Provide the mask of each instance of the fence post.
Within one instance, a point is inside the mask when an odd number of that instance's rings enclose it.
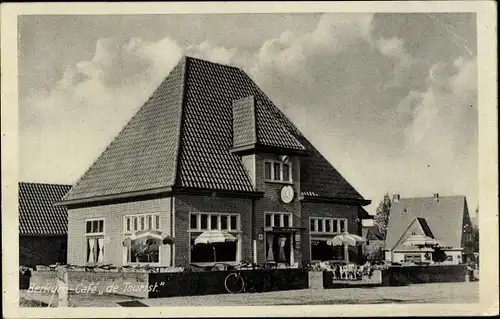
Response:
[[[68,307],[68,295],[69,291],[68,278],[68,274],[67,269],[63,267],[59,267],[58,270],[58,307]]]

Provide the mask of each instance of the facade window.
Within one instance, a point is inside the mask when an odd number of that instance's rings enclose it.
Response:
[[[283,227],[289,227],[291,226],[290,219],[290,215],[285,214],[284,216],[283,214]]]
[[[216,262],[237,262],[239,259],[238,254],[240,242],[240,214],[210,213],[204,213],[192,212],[190,215],[190,263],[209,263],[214,262],[214,249],[215,253]],[[208,245],[201,244],[197,245],[194,244],[195,239],[203,232],[208,230],[216,230],[227,231],[237,238],[236,242],[217,243]]]
[[[93,220],[87,220],[86,223],[86,234],[104,234],[104,219],[97,219]]]
[[[104,254],[104,219],[94,219],[90,220],[85,220],[85,231],[86,253],[86,262],[90,264],[101,263],[103,262]]]
[[[265,168],[264,172],[265,171],[264,175],[266,180],[272,180],[272,172],[271,163],[269,162],[265,162]]]
[[[277,161],[272,161],[266,160],[264,163],[264,176],[266,181],[288,182],[292,181],[291,177],[292,169],[291,165]]]
[[[405,254],[404,257],[404,261],[407,262],[421,262],[422,260],[422,256],[419,254]]]
[[[311,260],[316,261],[338,260],[343,259],[343,250],[339,247],[333,247],[328,245],[326,240],[322,240],[319,238],[315,239],[311,239]]]
[[[446,261],[453,261],[453,256],[452,255],[448,255],[446,259]]]
[[[346,221],[345,219],[341,219],[340,221],[339,219],[339,224],[340,232],[342,233],[346,231]]]
[[[310,220],[310,232],[315,233],[324,233],[333,234],[340,233],[344,232],[347,224],[347,219],[343,218],[331,218],[315,217],[311,217]]]
[[[132,240],[130,247],[124,247],[124,251],[126,263],[159,263],[159,243],[157,241],[149,239],[138,239],[136,240]],[[161,227],[160,222],[160,216],[157,212],[152,214],[146,214],[130,215],[124,216],[124,222],[123,231],[124,237],[126,237],[137,231],[152,230],[160,230]]]
[[[209,230],[240,231],[239,214],[210,213],[190,213],[190,231],[197,231],[201,232]]]
[[[265,213],[265,227],[292,227],[292,214],[290,213]]]
[[[211,215],[210,220],[210,228],[211,230],[215,230],[219,229],[220,231],[220,226],[218,225],[218,221],[220,220],[219,216],[215,215]]]

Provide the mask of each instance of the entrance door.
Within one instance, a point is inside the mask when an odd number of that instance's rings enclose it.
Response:
[[[291,264],[292,260],[292,235],[289,233],[285,233],[268,232],[266,235],[266,262],[271,262]]]

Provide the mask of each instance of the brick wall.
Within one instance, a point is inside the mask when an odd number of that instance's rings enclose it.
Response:
[[[301,219],[301,209],[298,197],[300,193],[300,159],[294,155],[290,157],[292,168],[292,186],[295,192],[295,196],[292,202],[288,204],[282,203],[280,199],[280,190],[285,184],[281,183],[265,182],[264,177],[264,160],[278,160],[278,156],[274,154],[265,154],[261,153],[255,155],[256,159],[255,164],[256,190],[265,192],[264,197],[255,201],[255,209],[254,213],[255,217],[254,238],[258,238],[258,234],[262,234],[265,238],[263,231],[265,224],[265,212],[286,212],[292,214],[292,219],[293,227],[303,227]],[[265,262],[266,254],[265,240],[257,240],[257,262],[261,263]],[[302,261],[302,248],[294,250],[294,262]],[[301,233],[301,243],[304,237],[308,237],[306,233]]]
[[[174,203],[175,217],[175,266],[184,266],[189,264],[190,241],[189,224],[189,212],[240,213],[241,231],[241,256],[242,260],[252,260],[252,254],[251,230],[252,222],[252,200],[248,199],[221,197],[204,196],[194,195],[181,195],[175,197]]]
[[[104,238],[104,263],[110,263],[119,266],[123,265],[123,216],[131,214],[160,213],[160,222],[163,231],[170,233],[170,198],[155,199],[91,207],[68,209],[68,256],[67,260],[69,264],[84,265],[86,261],[85,220],[92,218],[104,218],[105,237]],[[169,265],[170,261],[170,246],[163,244],[160,248],[160,265]]]

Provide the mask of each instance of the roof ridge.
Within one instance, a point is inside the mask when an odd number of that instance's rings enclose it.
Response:
[[[182,79],[180,99],[179,118],[179,129],[177,135],[175,150],[174,163],[173,177],[174,185],[178,185],[180,181],[180,160],[182,149],[182,139],[184,132],[183,126],[185,117],[185,96],[187,91],[187,87],[188,67],[190,57],[186,56],[183,56],[179,63],[182,63],[182,71],[181,75]]]
[[[236,69],[241,71],[243,70],[239,67],[235,66],[231,64],[225,64],[218,62],[211,61],[207,59],[204,59],[187,54],[185,54],[180,58],[182,59],[191,60],[195,60],[204,62],[220,66],[225,67]]]

